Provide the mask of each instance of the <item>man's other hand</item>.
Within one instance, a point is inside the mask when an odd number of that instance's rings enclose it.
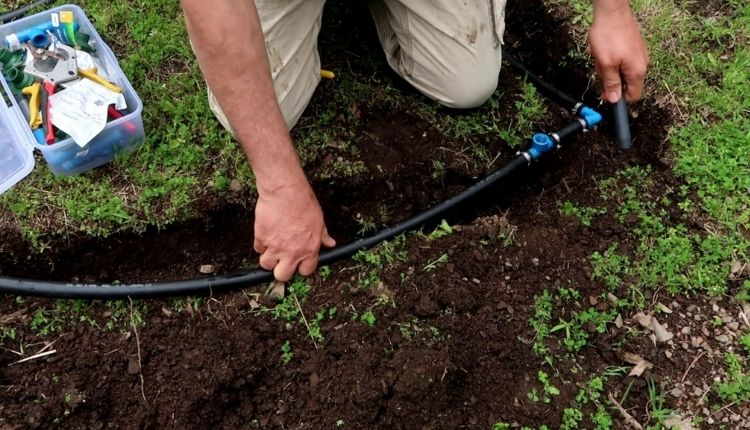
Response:
[[[260,255],[260,266],[267,270],[272,270],[277,281],[287,281],[292,278],[297,270],[305,277],[314,273],[317,267],[319,253],[321,246],[334,247],[336,242],[329,235],[326,229],[321,208],[309,184],[303,178],[300,182],[260,195],[255,209],[255,235],[254,248]]]
[[[649,61],[648,52],[639,27],[633,16],[628,3],[624,1],[624,6],[614,8],[601,5],[595,1],[595,11],[593,23],[589,35],[591,51],[596,63],[596,71],[602,84],[602,99],[612,103],[618,102],[622,95],[623,83],[625,84],[625,97],[628,102],[634,102],[641,98],[644,86],[644,80]]]

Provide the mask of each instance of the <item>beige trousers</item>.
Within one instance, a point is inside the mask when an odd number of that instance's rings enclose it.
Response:
[[[456,108],[471,108],[483,104],[496,89],[501,63],[501,47],[505,25],[504,16],[506,0],[370,0],[370,7],[381,43],[390,66],[402,77],[427,96],[446,106]],[[289,128],[294,126],[309,102],[320,79],[320,59],[317,48],[317,42],[325,0],[255,0],[263,29],[277,99]],[[209,98],[211,108],[225,128],[232,130],[210,89]]]

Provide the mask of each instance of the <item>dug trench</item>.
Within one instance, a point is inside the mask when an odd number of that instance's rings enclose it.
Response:
[[[0,427],[139,428],[367,428],[426,429],[489,428],[498,420],[559,428],[562,409],[576,395],[572,385],[560,385],[562,391],[555,403],[531,402],[527,396],[542,362],[529,347],[534,334],[529,324],[534,296],[558,285],[576,285],[584,297],[600,295],[604,287],[591,280],[589,256],[629,237],[627,229],[615,221],[584,227],[576,219],[560,216],[558,203],[566,199],[585,206],[599,200],[596,180],[631,165],[652,166],[662,191],[677,183],[661,159],[669,116],[646,102],[633,122],[634,151],[619,153],[608,126],[569,141],[561,150],[448,216],[456,231],[438,240],[411,235],[400,245],[406,256],[383,265],[372,288],[359,287],[371,273],[368,266],[350,261],[332,265],[332,275],[309,278],[312,290],[300,310],[309,320],[320,310],[338,309],[320,323],[324,340],[311,341],[305,325],[273,318],[273,300],[253,295],[254,289],[188,303],[186,312],[175,313],[173,301],[137,302],[134,309],[144,320],[135,334],[129,323],[111,332],[103,328],[114,312],[102,302],[85,305],[91,323],[68,321],[48,337],[57,353],[21,364],[13,350],[37,337],[29,327],[34,311],[55,301],[4,297],[0,302],[2,324],[17,329],[17,340],[0,349]],[[333,234],[340,242],[355,238],[362,227],[356,215],[374,215],[378,225],[394,222],[449,196],[511,158],[513,153],[496,136],[482,143],[501,154],[495,164],[476,169],[451,160],[473,143],[452,139],[406,107],[380,106],[375,99],[371,105],[356,106],[358,145],[368,174],[351,184],[318,179],[315,184]],[[65,280],[138,282],[193,277],[201,264],[213,264],[221,274],[253,267],[251,209],[231,206],[191,222],[143,234],[122,234],[98,241],[74,241],[53,253],[27,258],[23,248],[3,247],[9,256],[0,263],[2,275]],[[567,92],[595,100],[585,65],[556,66],[571,47],[563,17],[549,12],[540,1],[509,1],[506,45],[534,70]],[[364,6],[327,16],[330,33],[322,33],[321,50],[337,56],[328,63],[346,65],[379,49]],[[593,335],[597,347],[587,349],[579,364],[591,373],[621,362],[611,348],[611,334]],[[549,130],[563,124],[570,117],[554,107],[543,125]],[[519,93],[519,81],[507,69],[500,75],[509,95]],[[322,85],[308,115],[324,102],[336,81]],[[447,173],[433,177],[431,161],[445,156]],[[293,356],[286,365],[282,360],[282,347],[288,340]],[[361,322],[360,316],[369,309],[375,317],[372,327]],[[339,37],[353,39],[346,49],[336,50]],[[511,117],[513,102],[505,102],[502,121]],[[330,160],[322,158],[307,166],[312,171]],[[558,32],[537,32],[534,28],[559,28]]]

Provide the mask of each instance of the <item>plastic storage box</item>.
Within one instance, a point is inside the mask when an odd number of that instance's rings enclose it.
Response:
[[[50,21],[51,14],[66,11],[73,12],[76,23],[80,25],[80,31],[87,33],[91,36],[90,42],[96,50],[95,55],[100,63],[100,74],[107,76],[115,84],[122,88],[128,106],[125,115],[118,119],[108,122],[104,130],[85,146],[81,147],[70,138],[48,145],[38,143],[28,125],[29,114],[26,98],[22,96],[15,98],[10,91],[9,85],[1,78],[4,102],[0,103],[0,193],[5,191],[26,176],[33,168],[34,159],[31,153],[33,149],[40,150],[54,175],[75,175],[105,164],[119,154],[133,151],[141,145],[145,139],[142,118],[142,102],[120,68],[112,51],[103,41],[81,8],[73,4],[59,7],[0,26],[0,41],[4,41],[6,36]]]

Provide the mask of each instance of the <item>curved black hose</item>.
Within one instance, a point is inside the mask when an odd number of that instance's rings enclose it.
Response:
[[[4,24],[15,20],[24,17],[31,9],[45,5],[52,2],[52,0],[38,0],[14,10],[1,15],[0,16],[0,24]]]
[[[549,98],[565,109],[573,111],[580,104],[576,100],[551,85],[529,70],[522,64],[504,50],[502,52],[503,58],[510,64],[513,69],[530,80],[542,94]]]
[[[144,284],[120,285],[79,284],[0,277],[0,293],[19,295],[69,299],[92,299],[112,300],[129,298],[149,298],[192,295],[203,295],[253,286],[274,280],[272,272],[260,270],[248,273],[190,280]],[[497,183],[519,167],[527,164],[527,160],[523,155],[519,155],[502,168],[482,179],[458,194],[412,217],[393,226],[384,229],[370,236],[320,254],[319,265],[325,265],[351,256],[361,250],[374,246],[383,241],[391,239],[405,232],[420,227],[427,221],[437,217]]]

